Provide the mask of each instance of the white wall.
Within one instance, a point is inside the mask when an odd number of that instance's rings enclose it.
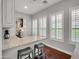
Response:
[[[23,31],[24,36],[28,36],[31,35],[31,16],[29,15],[18,12],[16,12],[16,17],[24,18],[23,19],[23,27],[24,33]]]
[[[1,6],[2,2],[1,4],[2,0],[0,0],[0,59],[2,59],[2,12],[1,8],[2,10],[2,4]]]

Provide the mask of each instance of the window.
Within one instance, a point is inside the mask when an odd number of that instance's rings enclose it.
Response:
[[[55,28],[56,30],[55,20],[55,15],[52,15],[51,18],[51,23],[49,24],[51,24],[50,28],[51,26],[50,33],[50,37],[54,39],[56,39],[55,35],[56,37]]]
[[[63,38],[62,34],[63,36],[63,14],[61,13],[59,14],[57,14],[56,17],[56,39],[62,40]]]
[[[34,19],[33,22],[33,35],[36,36],[37,36],[37,19]]]
[[[45,17],[40,17],[39,20],[39,36],[42,38],[46,38],[46,28],[47,18]]]
[[[75,9],[72,9],[71,17],[72,15],[71,20],[72,18],[72,30],[71,28],[72,32],[71,30],[71,36],[72,42],[79,42],[79,9],[73,8]]]
[[[50,25],[51,23],[50,28],[50,38],[51,38],[58,41],[62,41],[63,37],[63,12],[59,13],[58,13],[51,16],[51,18]]]

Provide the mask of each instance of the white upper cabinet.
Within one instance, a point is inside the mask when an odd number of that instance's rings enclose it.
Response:
[[[3,0],[3,27],[12,27],[15,21],[14,12],[15,12],[14,5],[14,0]]]

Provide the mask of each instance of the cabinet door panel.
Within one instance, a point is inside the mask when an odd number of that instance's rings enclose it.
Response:
[[[45,46],[44,50],[49,57],[60,59],[70,59],[71,57],[71,55],[69,55],[60,51],[57,50],[53,48],[51,48],[47,46]]]
[[[10,26],[14,25],[14,19],[15,21],[14,17],[14,12],[15,14],[14,10],[15,12],[14,7],[14,0],[3,0],[3,26],[5,27],[6,26]]]

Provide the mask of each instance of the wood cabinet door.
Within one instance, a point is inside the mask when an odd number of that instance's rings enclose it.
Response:
[[[45,45],[44,50],[48,56],[56,59],[70,59],[71,57],[71,55],[69,55],[63,52],[57,50],[53,48],[51,48],[47,46],[46,47]]]

